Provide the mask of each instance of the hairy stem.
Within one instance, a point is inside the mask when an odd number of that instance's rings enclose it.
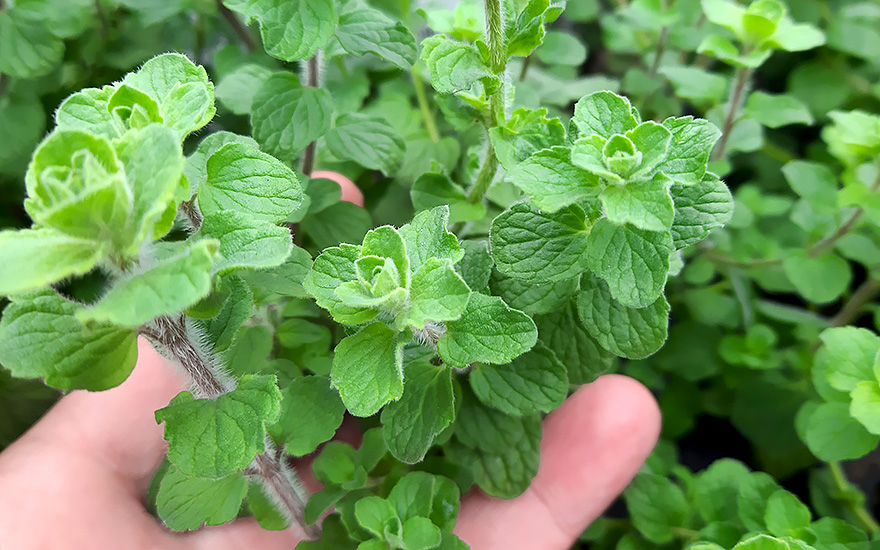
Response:
[[[751,69],[745,68],[738,68],[736,72],[734,85],[728,106],[728,111],[723,125],[721,137],[713,155],[713,160],[719,160],[724,158],[727,148],[730,134],[737,119],[751,75]]]
[[[880,531],[880,526],[864,506],[848,500],[846,502],[848,508],[868,532],[873,533]],[[833,480],[837,489],[844,493],[850,491],[850,484],[847,479],[843,468],[840,462],[835,461],[827,463]]]
[[[494,149],[490,142],[488,153],[483,165],[477,177],[476,183],[470,192],[467,198],[468,202],[473,203],[479,202],[485,195],[492,183],[496,174],[498,166],[498,161]]]
[[[304,70],[304,75],[307,86],[314,88],[319,87],[319,66],[318,53],[317,53],[305,63]],[[316,154],[316,141],[309,143],[304,151],[301,170],[306,176],[310,176],[314,169]]]
[[[142,327],[141,331],[159,351],[179,364],[190,378],[195,393],[202,398],[214,399],[234,389],[234,381],[219,374],[212,358],[192,342],[183,314],[175,317],[163,316],[156,318],[151,325]],[[273,448],[267,437],[266,452],[257,455],[252,463],[246,470],[247,474],[258,478],[268,495],[282,507],[287,516],[298,523],[308,537],[315,538],[320,534],[317,527],[306,523],[304,513],[306,497],[294,473],[285,463],[283,454]]]
[[[253,52],[257,50],[255,42],[248,29],[244,26],[235,13],[230,10],[223,4],[222,0],[216,0],[216,4],[219,12],[226,21],[249,52]]]
[[[507,57],[504,38],[503,14],[502,9],[501,0],[485,0],[485,14],[487,38],[487,42],[490,52],[490,60],[492,71],[499,75],[504,73],[506,67]]]
[[[413,84],[422,118],[426,128],[433,143],[439,142],[440,137],[434,117],[431,111],[425,89],[424,83],[415,65],[411,69]]]

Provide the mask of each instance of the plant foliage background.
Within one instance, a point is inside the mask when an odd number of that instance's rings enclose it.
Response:
[[[65,390],[104,390],[123,382],[137,361],[136,336],[142,335],[191,374],[193,386],[159,411],[170,452],[150,491],[153,510],[173,530],[187,530],[252,513],[268,530],[313,521],[330,508],[321,539],[303,547],[421,550],[464,546],[452,533],[460,495],[473,486],[505,499],[521,494],[537,470],[542,418],[578,386],[614,370],[635,377],[654,391],[663,411],[663,439],[621,500],[582,536],[584,546],[642,548],[869,550],[877,535],[877,447],[880,440],[880,280],[880,4],[870,0],[605,0],[462,0],[450,8],[401,0],[0,0],[0,294],[7,296],[0,326],[0,449],[12,442]],[[312,454],[321,491],[306,501],[286,458]],[[314,169],[338,171],[354,179],[365,194],[365,208],[340,200],[340,188]],[[358,418],[365,435],[359,449],[331,439],[347,412]]]

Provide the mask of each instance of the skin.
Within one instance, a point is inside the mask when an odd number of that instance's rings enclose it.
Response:
[[[167,451],[160,426],[155,422],[154,413],[188,385],[184,376],[141,339],[138,364],[129,379],[117,388],[102,392],[75,391],[66,396],[20,439],[0,454],[0,537],[3,550],[51,550],[59,548],[88,548],[92,550],[228,550],[250,548],[289,550],[301,539],[296,527],[283,531],[265,531],[251,518],[187,533],[172,533],[146,512],[144,502],[151,479]],[[635,380],[619,375],[607,375],[577,390],[562,406],[545,418],[539,471],[528,490],[514,500],[495,499],[475,490],[465,495],[455,532],[475,550],[562,550],[568,548],[579,535],[620,494],[653,449],[660,431],[660,412],[650,392]],[[340,183],[352,202],[361,203],[362,195],[348,178],[337,174],[332,179]],[[352,439],[353,426],[349,424],[340,429],[342,439]],[[312,491],[319,488],[311,478],[305,482]],[[303,476],[309,471],[305,462],[297,468]]]

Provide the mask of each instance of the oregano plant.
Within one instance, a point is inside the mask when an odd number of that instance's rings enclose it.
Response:
[[[576,544],[615,549],[768,550],[867,550],[878,538],[876,483],[862,473],[880,443],[880,56],[880,7],[867,0],[818,0],[464,0],[446,3],[375,0],[174,0],[169,2],[0,0],[0,405],[14,413],[0,419],[0,449],[13,442],[63,391],[115,391],[138,367],[138,340],[148,343],[185,377],[188,387],[153,413],[168,447],[148,494],[148,510],[170,532],[192,531],[252,516],[266,529],[302,532],[301,549],[447,550],[467,547],[465,494],[543,501],[555,496],[533,488],[548,461],[544,428],[554,424],[607,373],[625,374],[650,389],[663,415],[660,440],[617,504],[585,530]],[[566,438],[600,425],[617,426],[615,418],[570,419]],[[604,476],[565,462],[566,480]],[[571,527],[547,513],[548,531]]]

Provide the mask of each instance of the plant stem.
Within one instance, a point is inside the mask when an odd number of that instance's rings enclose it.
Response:
[[[880,526],[864,506],[848,500],[846,500],[847,506],[857,519],[861,522],[864,529],[871,533],[875,533],[880,530]],[[829,469],[833,480],[837,489],[844,493],[850,491],[850,483],[846,478],[844,470],[840,462],[834,461],[828,463]]]
[[[524,59],[523,63],[518,80],[521,82],[525,81],[526,77],[532,61],[532,56],[530,55]]]
[[[214,399],[234,389],[234,382],[218,374],[212,358],[193,344],[183,314],[176,317],[162,316],[155,319],[150,326],[143,326],[139,332],[145,335],[158,350],[171,359],[177,362],[190,377],[194,392],[201,398]],[[248,475],[256,476],[278,504],[284,507],[286,514],[298,523],[308,537],[315,538],[319,535],[319,528],[305,522],[304,509],[306,498],[294,474],[285,464],[282,453],[272,448],[271,442],[267,438],[266,452],[257,455],[252,463],[245,471]]]
[[[505,46],[503,30],[504,28],[501,0],[485,0],[485,9],[486,29],[488,41],[487,42],[490,52],[490,61],[493,72],[497,75],[502,75],[505,71],[507,59],[507,54]]]
[[[670,30],[669,26],[664,26],[661,30],[659,35],[656,49],[655,58],[649,70],[648,75],[652,77],[656,76],[663,55],[666,47]]]
[[[880,293],[880,282],[874,279],[869,278],[857,288],[849,299],[835,316],[831,318],[830,322],[831,326],[838,327],[848,325],[857,319],[865,305],[872,302]]]
[[[721,138],[713,155],[713,160],[719,160],[724,158],[729,140],[729,136],[735,123],[744,98],[746,89],[750,79],[751,73],[751,69],[745,68],[738,68],[736,72],[734,86],[728,106],[728,111],[723,125]]]
[[[433,143],[439,142],[440,137],[437,128],[435,120],[430,108],[425,90],[424,82],[419,74],[415,65],[411,69],[413,84],[422,118],[426,128]]]
[[[318,52],[313,57],[308,60],[305,65],[305,75],[306,85],[316,89],[319,85],[319,69]],[[316,142],[314,141],[307,145],[304,151],[301,170],[304,175],[310,176],[314,169],[316,153]]]
[[[106,39],[107,35],[108,28],[108,24],[105,12],[103,6],[102,0],[94,0],[95,9],[99,23],[99,31],[103,39]],[[3,0],[0,0],[1,4]]]
[[[0,73],[0,98],[4,95],[8,86],[9,80],[10,82],[10,77],[1,72]]]
[[[467,198],[468,202],[473,203],[479,202],[485,195],[492,183],[496,174],[498,166],[498,161],[494,149],[490,142],[487,156],[477,178],[475,185],[471,190]]]
[[[236,14],[230,10],[223,4],[222,0],[216,0],[216,4],[219,12],[221,15],[227,22],[249,52],[253,52],[257,50],[256,45],[252,36],[248,30],[238,18]]]

